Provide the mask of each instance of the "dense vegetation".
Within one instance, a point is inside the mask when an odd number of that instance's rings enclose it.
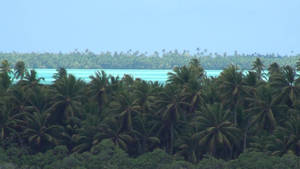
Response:
[[[61,67],[54,76],[55,80],[52,85],[45,85],[38,83],[44,79],[37,78],[35,70],[26,70],[24,62],[17,62],[12,71],[8,62],[3,60],[1,67],[0,83],[0,167],[12,168],[16,167],[31,168],[67,168],[94,169],[98,168],[173,169],[185,168],[210,169],[246,169],[262,168],[267,169],[300,168],[300,79],[295,69],[289,65],[281,67],[275,62],[268,67],[269,74],[263,74],[264,64],[259,58],[252,63],[252,70],[245,74],[233,65],[227,66],[217,79],[206,77],[205,72],[197,59],[193,59],[188,65],[174,68],[174,73],[169,73],[167,82],[163,85],[156,82],[148,82],[128,76],[121,79],[110,76],[102,71],[90,77],[90,83],[86,83],[68,73]],[[11,83],[15,79],[20,80],[16,83]]]
[[[300,57],[300,55],[293,54],[292,56],[283,56],[272,54],[267,54],[263,55],[259,54],[241,54],[236,51],[233,55],[213,53],[206,52],[208,51],[197,49],[197,53],[192,54],[187,51],[180,52],[176,50],[170,51],[155,52],[152,54],[131,51],[115,53],[105,52],[98,54],[93,53],[88,50],[84,52],[75,51],[70,53],[15,53],[17,52],[9,53],[0,53],[0,60],[7,59],[10,63],[14,64],[21,60],[24,61],[29,68],[58,68],[62,67],[67,68],[100,68],[107,69],[111,68],[130,69],[171,69],[177,66],[182,66],[188,64],[192,58],[197,58],[201,60],[203,68],[211,70],[214,69],[223,69],[232,64],[235,65],[244,70],[250,70],[252,66],[251,63],[258,57],[262,60],[267,67],[274,62],[275,62],[282,66],[289,65],[294,67],[296,62]]]

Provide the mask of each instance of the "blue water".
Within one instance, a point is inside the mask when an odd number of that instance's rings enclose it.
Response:
[[[172,72],[172,70],[165,70],[141,69],[101,69],[103,70],[108,74],[112,75],[113,76],[118,76],[121,78],[126,74],[131,75],[135,78],[140,78],[147,81],[157,81],[161,83],[164,83],[167,79],[168,78],[167,74],[168,72]],[[102,70],[100,69],[67,69],[67,73],[75,75],[75,77],[79,78],[87,82],[91,81],[90,80],[89,76],[94,75],[96,71]],[[56,69],[35,69],[37,72],[38,77],[44,77],[46,81],[41,81],[41,83],[48,84],[49,84],[54,80],[53,77],[54,73],[56,73]],[[207,70],[206,72],[207,76],[218,76],[222,70]]]

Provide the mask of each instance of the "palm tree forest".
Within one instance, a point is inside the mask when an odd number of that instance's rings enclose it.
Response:
[[[235,64],[225,65],[219,77],[207,77],[200,58],[189,59],[186,64],[175,66],[172,72],[168,73],[168,79],[164,84],[153,81],[147,81],[127,75],[122,78],[112,76],[103,71],[98,71],[90,77],[91,82],[85,82],[71,74],[63,67],[57,69],[57,73],[52,77],[56,80],[51,84],[42,84],[43,78],[37,76],[37,72],[33,69],[28,69],[24,61],[12,61],[2,60],[0,70],[0,168],[39,169],[190,169],[300,169],[300,77],[298,72],[300,68],[300,62],[291,62],[291,65],[278,63],[265,63],[263,58],[257,57],[250,62],[247,71]]]

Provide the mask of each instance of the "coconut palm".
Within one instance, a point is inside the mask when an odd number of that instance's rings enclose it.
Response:
[[[40,85],[40,81],[45,79],[43,77],[39,77],[37,76],[37,72],[33,69],[29,70],[31,71],[26,71],[25,75],[24,80],[19,81],[19,83],[17,83],[26,89],[24,90],[31,89],[32,89]]]
[[[274,137],[271,141],[268,147],[273,153],[274,154],[278,155],[282,155],[286,153],[292,153],[296,155],[300,155],[300,125],[299,120],[300,122],[300,116],[298,115],[294,115],[287,121],[286,122],[284,126],[280,127],[277,128],[274,132]]]
[[[70,75],[66,78],[64,78],[58,81],[53,85],[52,94],[52,98],[50,110],[54,119],[67,120],[76,115],[79,115],[81,107],[81,100],[83,97],[83,88],[85,85],[84,81],[78,80],[72,75]],[[62,114],[56,114],[58,113],[64,113]]]
[[[258,76],[257,76],[259,81],[260,80],[263,78],[264,74],[263,75],[264,66],[263,62],[258,58],[255,58],[257,59],[253,62],[252,66],[252,70],[256,70],[254,71],[256,72]]]
[[[230,115],[229,111],[226,111],[221,104],[215,104],[211,105],[207,105],[207,109],[203,112],[199,113],[199,117],[197,119],[198,126],[197,127],[199,131],[193,135],[198,139],[199,145],[207,152],[214,156],[219,157],[232,157],[232,154],[235,147],[239,147],[240,142],[240,138],[241,130],[234,126],[234,125],[229,119],[229,115]]]
[[[55,73],[53,77],[55,80],[55,81],[65,78],[67,78],[67,70],[66,69],[61,67],[62,68],[58,68],[57,71],[56,69],[57,73]]]
[[[272,93],[272,89],[268,86],[265,85],[258,87],[255,94],[255,97],[247,99],[250,101],[249,109],[247,111],[251,113],[252,113],[251,123],[257,123],[260,127],[261,128],[266,129],[269,131],[273,131],[275,128],[277,124],[276,115],[275,113],[279,111],[285,110],[285,105],[281,105],[274,102]]]
[[[237,120],[238,116],[237,111],[239,105],[242,105],[243,99],[247,92],[246,91],[245,85],[243,79],[243,72],[238,70],[239,69],[235,66],[232,65],[225,69],[224,69],[219,78],[219,88],[221,93],[222,103],[230,108],[233,114],[233,122],[236,127],[237,125]]]
[[[122,126],[120,122],[115,118],[112,118],[107,120],[103,123],[94,137],[94,144],[96,144],[100,142],[105,139],[109,139],[113,141],[114,144],[125,150],[128,150],[128,144],[132,142],[133,142],[134,138],[129,134],[123,131],[122,130]]]
[[[89,84],[89,94],[97,101],[99,108],[100,112],[101,111],[103,103],[105,102],[105,94],[107,91],[107,90],[109,83],[109,78],[105,72],[103,71],[97,71],[95,74],[95,76],[90,76],[91,81]]]
[[[156,104],[158,107],[158,113],[162,120],[162,122],[161,129],[165,130],[167,132],[168,146],[167,144],[168,150],[168,152],[172,154],[174,151],[175,132],[176,124],[185,119],[186,110],[181,109],[183,106],[187,106],[188,104],[184,102],[180,96],[175,92],[176,90],[175,86],[171,85],[166,86],[166,87],[164,92],[160,93],[159,98],[156,102]]]
[[[193,163],[197,163],[201,155],[202,155],[201,150],[199,145],[199,141],[197,137],[195,136],[182,136],[179,140],[180,144],[179,142],[178,153],[177,151],[176,155],[180,155],[184,157],[185,159],[185,160],[189,161]]]
[[[62,132],[62,127],[58,125],[50,125],[49,120],[50,114],[46,112],[35,112],[31,114],[27,114],[26,117],[25,121],[26,125],[24,127],[24,133],[23,131],[24,136],[33,147],[36,147],[38,151],[45,150],[49,144],[52,145],[58,144],[58,140],[56,138],[58,134]]]
[[[16,62],[14,69],[14,75],[15,79],[18,79],[23,80],[24,76],[25,76],[26,70],[25,63],[23,61],[20,61]]]
[[[1,73],[6,72],[7,73],[11,73],[10,65],[7,60],[3,60],[1,63],[0,70]]]
[[[160,139],[156,136],[155,130],[155,126],[154,124],[149,122],[150,120],[150,118],[145,118],[145,116],[140,116],[136,117],[134,125],[135,126],[132,132],[134,135],[138,145],[138,150],[139,154],[142,154],[151,150],[160,143]]]
[[[0,139],[2,140],[6,138],[11,135],[16,135],[17,133],[16,129],[20,127],[17,126],[19,125],[23,122],[22,121],[20,117],[23,115],[21,113],[13,114],[10,110],[5,103],[2,102],[0,105]]]
[[[287,103],[290,107],[294,103],[297,97],[299,96],[300,92],[300,80],[297,80],[297,75],[295,69],[290,66],[284,66],[281,74],[278,74],[274,75],[270,84],[273,89],[274,87],[274,90],[276,94],[276,99],[279,101]]]
[[[128,93],[122,92],[115,96],[115,100],[110,103],[110,112],[116,116],[121,118],[122,129],[128,131],[132,130],[132,121],[133,117],[136,113],[140,112],[141,108],[137,103],[137,100],[133,100],[135,99]]]

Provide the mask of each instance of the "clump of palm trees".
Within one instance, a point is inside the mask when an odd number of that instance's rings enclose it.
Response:
[[[12,71],[7,61],[2,62],[0,69],[0,143],[3,148],[13,145],[28,147],[31,153],[43,152],[59,145],[66,145],[71,152],[83,152],[90,151],[104,139],[109,139],[132,156],[137,156],[158,148],[176,156],[182,156],[190,162],[197,163],[206,154],[227,160],[235,158],[244,151],[262,151],[266,153],[281,155],[288,153],[300,155],[300,86],[300,79],[295,68],[288,66],[281,67],[275,63],[271,64],[267,73],[261,60],[257,59],[253,64],[253,69],[246,72],[233,65],[225,68],[219,77],[207,77],[198,59],[192,59],[188,65],[174,68],[174,72],[168,74],[169,78],[165,84],[137,79],[127,75],[121,79],[107,74],[103,71],[96,72],[88,84],[68,73],[65,68],[60,68],[54,76],[55,81],[50,85],[44,85],[39,82],[44,79],[38,77],[34,70],[27,70],[22,60],[17,63]]]

